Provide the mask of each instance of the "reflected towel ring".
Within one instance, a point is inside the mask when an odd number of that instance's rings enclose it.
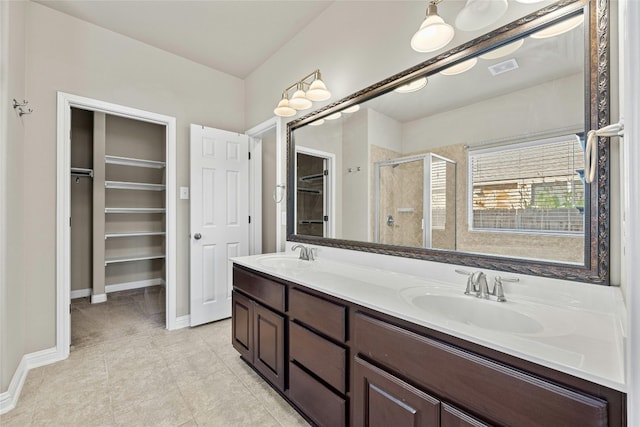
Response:
[[[587,139],[585,149],[585,169],[584,174],[586,183],[591,183],[595,178],[597,167],[597,150],[598,146],[597,141],[597,137],[602,136],[606,137],[617,136],[623,136],[624,132],[624,125],[622,121],[618,123],[612,124],[597,130],[590,130],[587,134]]]
[[[281,184],[277,184],[279,185],[276,185],[273,191],[272,197],[275,203],[281,203],[284,197],[284,193],[285,185]],[[277,195],[278,189],[282,189],[281,190],[279,197]]]

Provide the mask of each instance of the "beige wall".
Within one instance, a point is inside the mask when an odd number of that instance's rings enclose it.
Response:
[[[276,160],[277,156],[276,147],[276,132],[274,128],[261,136],[262,140],[262,253],[269,253],[276,252],[277,248],[276,228],[277,226],[276,203],[273,198],[274,191],[276,184]],[[284,199],[282,203],[287,203]]]
[[[2,260],[0,264],[0,351],[0,393],[6,391],[25,350],[26,299],[22,257],[23,247],[23,211],[22,206],[24,201],[22,189],[23,175],[25,171],[22,150],[24,139],[24,129],[28,124],[29,116],[19,117],[9,104],[12,98],[19,100],[28,99],[25,92],[25,58],[24,54],[25,40],[25,4],[21,2],[2,2],[0,6],[0,59],[1,63],[0,74],[1,83],[0,98],[2,102],[0,125],[0,208],[2,212],[0,216],[0,256]],[[51,301],[53,307],[55,299]]]
[[[23,240],[31,242],[25,261],[35,267],[25,271],[25,282],[29,304],[25,352],[31,352],[55,346],[55,334],[56,166],[56,90],[176,117],[177,121],[177,186],[189,186],[189,124],[194,123],[239,132],[244,131],[244,94],[243,81],[55,11],[36,3],[28,2],[27,7],[26,96],[36,112],[25,121],[26,127],[24,157],[29,164],[29,170],[37,170],[38,174],[26,173],[22,178],[25,197],[23,221],[26,225]],[[177,315],[188,314],[189,298],[188,243],[189,201],[178,200],[177,213],[178,228],[177,261]]]

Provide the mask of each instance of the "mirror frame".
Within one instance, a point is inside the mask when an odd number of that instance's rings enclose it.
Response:
[[[290,190],[295,189],[295,149],[292,131],[316,120],[388,92],[419,77],[435,73],[449,66],[485,52],[527,35],[562,18],[582,12],[585,17],[585,47],[589,47],[585,55],[585,132],[608,125],[610,113],[609,72],[609,0],[561,0],[495,30],[438,55],[287,124],[287,185]],[[598,137],[598,174],[585,196],[585,218],[591,218],[585,229],[584,265],[578,265],[473,253],[389,245],[376,243],[300,235],[294,233],[294,192],[287,190],[287,241],[381,254],[494,270],[605,285],[609,285],[609,237],[610,233],[609,214],[610,210],[609,187],[609,138]]]

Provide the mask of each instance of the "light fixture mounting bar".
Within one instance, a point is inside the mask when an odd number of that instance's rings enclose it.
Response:
[[[298,84],[306,85],[307,87],[311,85],[312,81],[306,81],[309,79],[313,77],[314,79],[316,78],[320,78],[320,70],[318,69],[314,71],[305,76],[285,89],[285,93],[291,90],[297,88]]]

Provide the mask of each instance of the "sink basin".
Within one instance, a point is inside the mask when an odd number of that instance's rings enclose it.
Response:
[[[306,269],[310,267],[312,262],[289,256],[276,255],[278,256],[269,256],[259,259],[258,263],[266,267],[271,268],[283,270],[295,270]]]
[[[490,330],[522,334],[535,334],[543,332],[545,328],[541,323],[532,317],[509,308],[506,304],[490,300],[484,300],[468,296],[459,296],[428,294],[409,297],[409,302],[416,307],[429,313],[441,316],[449,320]]]

